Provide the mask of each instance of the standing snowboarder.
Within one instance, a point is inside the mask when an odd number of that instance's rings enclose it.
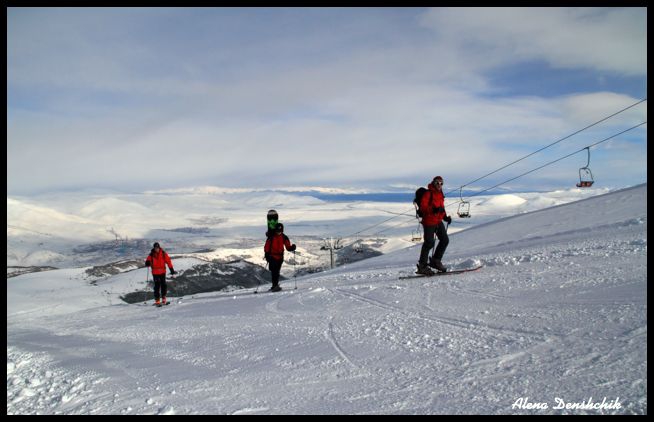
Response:
[[[423,195],[420,201],[419,208],[422,213],[422,218],[421,222],[424,230],[424,241],[419,260],[417,273],[421,274],[430,275],[434,274],[430,267],[434,268],[440,272],[444,272],[448,270],[443,265],[441,261],[449,242],[446,228],[443,222],[451,223],[451,217],[447,216],[444,206],[444,195],[442,191],[443,179],[441,176],[436,176],[428,186],[428,190]],[[438,237],[439,241],[433,256],[429,259],[429,266],[427,262],[430,250],[435,246],[435,241],[434,236]]]
[[[270,290],[274,292],[281,290],[279,283],[279,278],[284,256],[284,248],[291,252],[296,250],[296,245],[291,243],[289,238],[283,233],[284,225],[278,222],[275,226],[273,234],[269,236],[265,244],[264,249],[266,261],[269,263],[269,267],[272,275],[272,286]]]
[[[176,274],[170,257],[160,246],[158,242],[155,242],[151,251],[151,252],[146,259],[145,264],[147,267],[151,267],[153,276],[155,305],[159,306],[167,304],[166,293],[167,295],[166,274],[166,265],[169,267],[171,276],[172,275]],[[160,296],[162,299],[160,302]]]

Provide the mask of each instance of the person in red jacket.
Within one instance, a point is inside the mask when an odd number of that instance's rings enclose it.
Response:
[[[275,292],[281,290],[279,283],[280,272],[283,262],[284,252],[284,248],[289,251],[296,251],[296,245],[291,243],[289,238],[282,232],[284,228],[282,223],[276,223],[274,234],[268,238],[265,244],[264,249],[266,261],[269,263],[269,267],[272,275],[272,286],[270,290]]]
[[[421,222],[424,230],[424,240],[418,264],[418,273],[432,276],[433,272],[430,267],[437,269],[440,273],[448,270],[443,266],[441,261],[445,251],[449,243],[449,239],[443,220],[451,224],[451,217],[447,216],[444,204],[444,195],[442,191],[443,179],[441,176],[436,176],[428,186],[428,190],[422,197],[419,209],[423,210],[423,217]],[[434,247],[435,242],[434,235],[440,240],[433,255],[430,259],[429,266],[427,262],[430,250]]]
[[[158,242],[155,242],[151,251],[151,252],[146,259],[145,264],[147,267],[151,267],[154,283],[154,291],[155,305],[167,304],[166,293],[167,295],[166,274],[166,264],[170,270],[171,275],[176,274],[170,257],[160,246]],[[162,300],[160,303],[160,296]]]

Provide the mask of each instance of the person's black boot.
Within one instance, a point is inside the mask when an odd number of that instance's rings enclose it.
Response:
[[[436,259],[431,259],[430,261],[430,265],[431,267],[436,269],[439,272],[446,272],[447,270],[447,268],[443,266],[440,260]]]
[[[434,274],[430,267],[424,264],[417,264],[417,269],[416,273],[428,276],[430,276]]]

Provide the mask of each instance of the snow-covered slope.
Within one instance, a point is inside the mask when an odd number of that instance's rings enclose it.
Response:
[[[459,275],[401,280],[397,277],[412,273],[419,253],[419,246],[284,283],[282,292],[253,295],[251,290],[176,298],[171,306],[128,305],[112,299],[110,286],[145,279],[138,269],[109,278],[94,286],[85,285],[76,270],[57,270],[14,277],[7,280],[7,413],[152,414],[311,414],[570,413],[647,413],[647,186],[643,185],[565,205],[518,215],[453,234],[444,261],[455,268],[484,263],[480,271]],[[49,295],[35,294],[50,287]]]

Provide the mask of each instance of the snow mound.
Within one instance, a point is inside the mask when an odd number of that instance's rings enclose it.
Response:
[[[127,217],[140,217],[144,220],[152,211],[146,207],[137,203],[112,197],[108,197],[91,201],[80,209],[79,214],[84,217],[97,221],[108,223],[115,221],[117,215]]]
[[[274,208],[295,207],[303,205],[315,205],[322,204],[325,202],[312,196],[302,196],[279,193],[264,193],[266,194],[252,195],[246,194],[248,195],[239,194],[242,198],[242,203],[250,207],[259,207],[263,209],[270,208]]]
[[[501,195],[493,196],[486,200],[479,205],[487,206],[495,208],[509,208],[519,206],[525,204],[527,200],[519,196],[512,194],[505,194]]]
[[[32,266],[54,265],[67,259],[65,255],[52,251],[48,250],[40,250],[29,254],[20,261],[23,265]]]
[[[466,269],[471,268],[475,268],[483,265],[483,262],[479,259],[467,259],[455,264],[451,269],[452,270]]]

